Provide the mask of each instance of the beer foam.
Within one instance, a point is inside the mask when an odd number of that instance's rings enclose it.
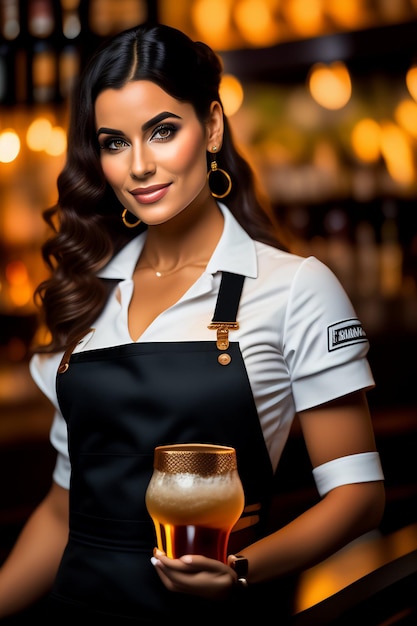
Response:
[[[244,492],[237,474],[233,472],[205,477],[187,473],[169,474],[155,472],[149,484],[146,496],[146,502],[150,516],[163,524],[202,524],[213,527],[233,526],[240,516],[244,505]]]

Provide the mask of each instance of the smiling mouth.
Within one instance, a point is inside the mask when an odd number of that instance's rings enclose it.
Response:
[[[136,188],[129,192],[136,200],[139,204],[148,204],[156,202],[164,197],[168,191],[171,183],[166,184],[155,185],[144,188]]]

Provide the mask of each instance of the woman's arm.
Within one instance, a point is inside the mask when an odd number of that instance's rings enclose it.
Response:
[[[272,577],[283,575],[306,568],[324,559],[350,541],[378,526],[383,514],[385,503],[385,490],[383,481],[374,481],[342,485],[330,491],[314,506],[277,532],[263,539],[242,551],[249,561],[249,572],[248,579],[252,582],[259,582]],[[375,451],[375,440],[367,403],[364,392],[358,392],[337,400],[303,412],[298,415],[309,455],[314,467],[340,457],[366,452]]]
[[[10,554],[0,569],[0,619],[23,610],[39,599],[49,590],[53,581],[68,538],[68,512],[69,508],[68,491],[54,483],[45,498],[35,510],[23,528]]]
[[[381,519],[385,504],[385,494],[383,480],[378,481],[348,484],[332,489],[319,502],[281,529],[240,551],[249,561],[248,584],[257,583],[300,571],[324,559],[347,543],[377,526]],[[375,451],[374,436],[365,393],[359,392],[300,413],[299,419],[312,464],[316,467],[339,457]],[[157,552],[155,563],[158,572],[165,585],[172,590],[198,594],[215,598],[233,583],[234,575],[229,568],[197,556],[185,559],[171,560]]]

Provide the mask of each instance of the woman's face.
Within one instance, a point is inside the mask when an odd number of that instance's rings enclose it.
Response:
[[[204,127],[198,119],[191,104],[181,102],[172,97],[151,81],[134,81],[119,89],[107,89],[98,96],[95,106],[96,127],[102,168],[105,176],[122,205],[148,225],[161,224],[173,218],[194,202],[200,202],[210,194],[206,179],[206,151],[214,145],[221,147],[222,115],[219,103],[212,103],[210,118]]]

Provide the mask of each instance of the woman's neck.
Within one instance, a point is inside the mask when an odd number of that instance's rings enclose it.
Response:
[[[188,209],[172,220],[164,224],[148,226],[145,245],[142,252],[141,259],[145,259],[150,267],[162,272],[170,271],[177,267],[184,266],[188,264],[200,264],[209,260],[222,234],[224,225],[224,217],[217,205],[214,201],[207,206],[200,207],[200,211],[192,216],[188,213]]]

